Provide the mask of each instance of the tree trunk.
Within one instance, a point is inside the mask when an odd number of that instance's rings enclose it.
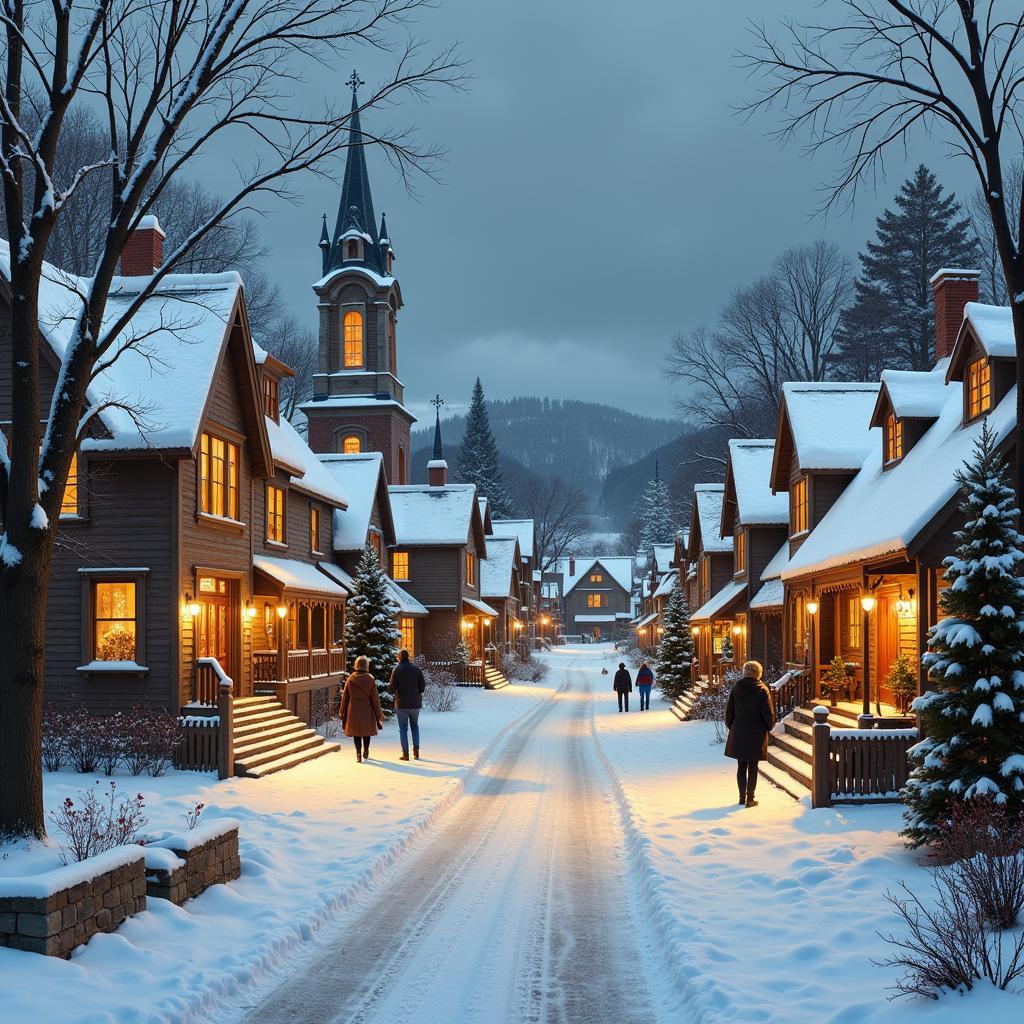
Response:
[[[30,835],[41,839],[45,834],[41,756],[46,597],[50,566],[45,543],[32,552],[24,552],[23,560],[15,569],[8,568],[0,578],[0,620],[5,625],[0,632],[0,698],[3,702],[0,726],[0,835]]]
[[[1013,481],[1018,509],[1024,509],[1024,492],[1021,487],[1024,482],[1024,446],[1020,441],[1020,429],[1024,419],[1024,302],[1017,300],[1024,290],[1024,275],[1021,275],[1022,280],[1008,281],[1017,355],[1016,366],[1016,421],[1013,433],[1016,440],[1011,469],[1014,475]]]

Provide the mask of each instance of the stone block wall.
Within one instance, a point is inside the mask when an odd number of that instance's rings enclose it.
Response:
[[[163,839],[147,849],[146,891],[148,896],[167,900],[180,905],[200,894],[211,885],[223,883],[236,879],[240,874],[240,862],[237,822],[223,823],[213,822],[192,831]],[[162,855],[171,853],[170,859]]]
[[[40,876],[5,880],[4,892],[15,891],[18,883],[24,883],[24,895],[0,894],[0,946],[66,958],[77,947],[99,932],[113,932],[127,917],[146,909],[146,881],[143,851],[138,847],[126,847]]]

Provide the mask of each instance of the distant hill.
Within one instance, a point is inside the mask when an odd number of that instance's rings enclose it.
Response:
[[[508,475],[511,486],[525,472],[548,478],[558,477],[573,483],[596,500],[601,492],[604,480],[616,468],[631,465],[648,453],[673,441],[680,433],[680,425],[670,420],[641,416],[602,404],[576,401],[521,397],[488,402],[489,418],[499,449],[508,461]],[[414,480],[425,480],[425,466],[433,436],[433,426],[429,425],[412,433]],[[456,416],[442,422],[446,458],[453,470],[457,463],[457,448],[464,434],[465,416]]]

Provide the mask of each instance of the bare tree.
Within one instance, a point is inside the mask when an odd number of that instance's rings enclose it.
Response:
[[[853,272],[850,260],[831,243],[822,240],[788,249],[775,261],[770,274],[735,292],[721,313],[715,331],[699,328],[689,335],[674,337],[663,369],[667,378],[690,386],[677,403],[680,413],[699,425],[727,427],[733,436],[759,437],[774,431],[781,385],[788,380],[826,380],[835,353],[842,310],[852,296]]]
[[[291,198],[290,182],[297,173],[320,171],[352,142],[378,144],[404,175],[428,167],[434,152],[416,146],[407,131],[351,138],[351,112],[305,87],[302,71],[310,63],[335,65],[358,45],[392,54],[392,70],[359,109],[422,93],[433,83],[457,83],[461,64],[450,49],[432,57],[404,31],[409,17],[428,5],[426,0],[240,0],[210,5],[191,0],[113,0],[44,4],[7,0],[0,9],[3,38],[3,90],[0,96],[0,177],[10,241],[13,451],[0,440],[0,501],[4,530],[0,537],[0,658],[0,832],[44,834],[40,756],[46,602],[57,523],[71,459],[101,411],[111,403],[126,409],[124,398],[87,405],[88,385],[102,368],[145,339],[130,335],[131,319],[168,273],[176,269],[228,220],[264,202]],[[68,205],[94,178],[109,177],[102,231],[86,277],[68,282],[77,292],[77,308],[43,431],[39,411],[41,340],[38,303],[45,253]],[[236,154],[237,181],[170,250],[164,263],[117,316],[103,320],[124,243],[141,218],[157,210],[188,167],[216,144]],[[77,167],[61,167],[63,133],[71,115],[84,108],[99,109],[105,132],[104,154],[84,153]],[[44,97],[31,128],[29,89]]]
[[[970,196],[966,204],[967,213],[978,242],[978,249],[982,264],[981,294],[984,300],[999,305],[1009,305],[1009,297],[1001,268],[998,248],[987,201],[979,187]],[[1019,157],[1012,160],[1006,176],[1007,184],[1007,201],[1009,208],[1009,222],[1013,231],[1015,244],[1019,245],[1018,228],[1020,222],[1022,185],[1024,181],[1024,159]]]
[[[524,515],[534,520],[536,562],[540,571],[549,571],[562,556],[590,529],[590,518],[587,498],[578,488],[558,479],[547,479],[532,477],[524,483],[521,496]]]
[[[860,185],[877,181],[892,147],[905,151],[918,131],[944,140],[953,156],[968,160],[978,176],[1007,295],[1013,297],[1011,307],[1017,350],[1024,353],[1024,256],[1021,252],[1021,212],[1014,210],[1012,197],[1021,187],[1021,172],[1012,162],[1021,149],[1021,98],[1024,82],[1024,9],[993,0],[838,0],[828,8],[835,13],[827,24],[783,23],[781,38],[774,38],[763,25],[754,27],[754,49],[742,55],[748,68],[766,79],[765,91],[745,109],[750,113],[781,107],[782,121],[776,135],[783,141],[804,135],[810,152],[835,147],[846,154],[838,175],[829,185],[823,207],[855,202]],[[1017,359],[1017,423],[1024,417],[1024,360]],[[1016,445],[1017,501],[1024,487],[1024,446]]]
[[[290,420],[294,418],[300,404],[311,398],[313,390],[313,377],[317,370],[319,349],[318,340],[314,332],[302,326],[294,316],[283,316],[270,323],[268,333],[259,339],[260,344],[294,371],[294,375],[281,381],[279,398],[281,413]]]

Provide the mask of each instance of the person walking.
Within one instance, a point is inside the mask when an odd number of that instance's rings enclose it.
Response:
[[[749,807],[758,805],[755,795],[758,775],[758,763],[767,758],[768,736],[776,722],[771,694],[766,684],[762,681],[763,667],[758,661],[747,661],[743,666],[741,678],[735,683],[728,697],[725,716],[728,735],[725,747],[725,756],[737,759],[737,780],[740,804]]]
[[[650,695],[655,680],[653,670],[644,662],[637,673],[636,682],[640,697],[640,711],[649,710]]]
[[[343,690],[340,708],[340,718],[345,735],[353,739],[356,750],[357,763],[369,758],[370,739],[383,727],[384,721],[376,681],[369,671],[369,660],[364,656],[358,656],[355,662],[355,670],[347,679]]]
[[[402,751],[400,760],[409,762],[409,731],[411,726],[414,759],[420,760],[420,736],[418,720],[422,706],[422,696],[425,690],[425,680],[420,667],[410,661],[409,652],[404,649],[399,652],[399,660],[390,677],[388,690],[394,697]]]
[[[629,711],[629,694],[632,690],[633,686],[632,679],[624,663],[619,663],[619,667],[613,679],[613,688],[617,694],[618,700],[618,710],[620,713]]]

